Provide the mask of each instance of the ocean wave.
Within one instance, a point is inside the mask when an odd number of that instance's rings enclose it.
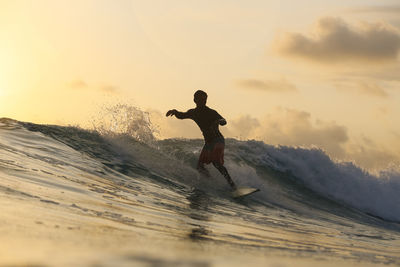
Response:
[[[356,209],[368,214],[392,221],[400,222],[400,173],[393,171],[383,171],[377,175],[372,174],[348,162],[335,162],[321,150],[282,146],[272,146],[259,141],[241,141],[229,138],[226,143],[226,164],[233,177],[239,184],[258,187],[262,190],[256,197],[268,204],[272,202],[285,208],[299,208],[299,203],[304,206],[311,205],[320,207],[324,210],[328,210],[333,207],[322,207],[326,204],[314,205],[321,197],[335,202],[344,207]],[[134,177],[140,176],[189,187],[202,187],[208,190],[228,187],[216,171],[211,171],[215,179],[208,181],[202,180],[195,169],[198,156],[203,144],[202,140],[177,139],[157,140],[151,140],[151,144],[141,141],[129,134],[121,133],[111,135],[92,130],[86,130],[75,127],[66,127],[53,125],[41,125],[30,123],[18,123],[30,131],[39,132],[67,145],[75,150],[88,155],[104,165],[122,173]],[[10,127],[10,120],[2,119],[3,127]],[[17,127],[11,130],[18,131]]]

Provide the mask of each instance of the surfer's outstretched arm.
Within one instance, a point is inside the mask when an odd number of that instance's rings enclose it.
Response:
[[[167,118],[169,116],[174,116],[179,119],[182,119],[191,118],[191,114],[190,110],[186,112],[182,112],[175,110],[177,109],[171,109],[173,110],[169,110],[166,114]]]
[[[233,190],[237,190],[235,189],[237,188],[235,184],[231,178],[227,170],[224,166],[219,163],[215,162],[213,162],[214,167],[218,169],[218,170],[225,178]]]

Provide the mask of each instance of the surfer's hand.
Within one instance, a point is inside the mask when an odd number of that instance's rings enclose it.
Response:
[[[225,119],[221,119],[218,121],[219,125],[223,126],[227,124],[226,120]]]
[[[217,119],[212,125],[212,127],[215,126],[219,125],[223,126],[227,124],[227,123],[225,119]]]
[[[166,114],[166,117],[175,115],[177,111],[176,109],[171,109],[173,110],[169,110]]]

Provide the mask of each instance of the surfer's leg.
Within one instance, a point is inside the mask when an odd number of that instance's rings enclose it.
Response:
[[[235,184],[231,178],[227,170],[224,166],[217,162],[213,162],[214,167],[218,169],[218,170],[225,178],[233,190],[237,189]]]
[[[207,164],[211,162],[208,162],[208,156],[209,152],[207,148],[206,144],[205,144],[201,152],[198,160],[197,169],[201,175],[206,177],[210,177],[210,175],[209,171],[205,168],[204,164]]]
[[[208,177],[210,177],[210,175],[209,171],[205,168],[204,163],[203,163],[199,161],[198,164],[197,169],[201,175]]]

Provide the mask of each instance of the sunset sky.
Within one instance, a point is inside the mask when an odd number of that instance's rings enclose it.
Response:
[[[193,94],[196,89],[205,90],[209,96],[208,104],[228,120],[228,125],[223,131],[227,137],[258,139],[270,144],[317,146],[323,148],[334,158],[352,160],[369,169],[385,167],[392,162],[400,162],[400,5],[398,0],[325,0],[291,1],[250,0],[246,1],[140,0],[47,0],[0,0],[0,116],[39,123],[88,125],[99,107],[119,102],[128,103],[151,112],[153,120],[159,125],[161,137],[201,137],[194,123],[163,117],[168,109],[186,110],[194,106]]]

